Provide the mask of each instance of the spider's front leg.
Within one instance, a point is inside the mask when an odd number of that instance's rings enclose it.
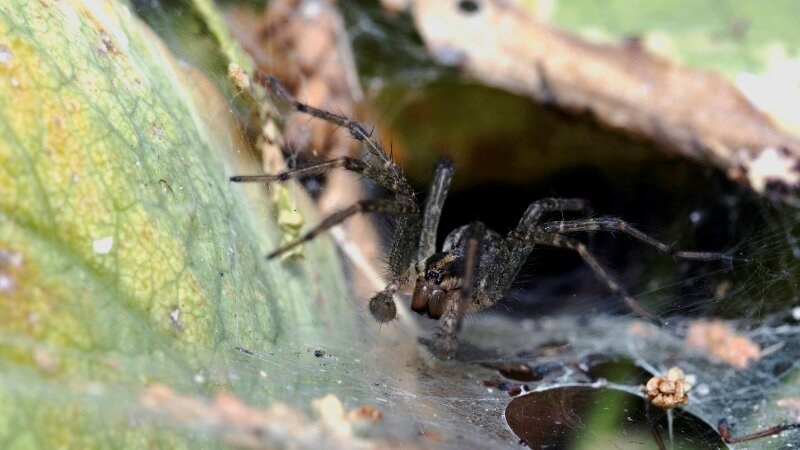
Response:
[[[435,254],[418,264],[416,268],[418,273],[412,295],[411,309],[419,314],[427,315],[433,319],[441,319],[439,331],[433,336],[431,350],[439,359],[451,359],[457,348],[456,334],[464,315],[472,306],[480,260],[481,247],[486,231],[483,223],[475,222],[452,233],[447,240],[456,240],[460,243],[453,248]]]
[[[461,322],[466,311],[472,301],[478,279],[477,275],[479,270],[481,245],[485,234],[485,226],[479,222],[474,222],[469,227],[467,232],[469,236],[463,258],[463,272],[459,289],[451,295],[450,301],[446,304],[444,313],[441,320],[441,329],[433,336],[432,350],[435,355],[442,359],[449,359],[454,356],[457,348],[456,334],[460,327]]]
[[[368,306],[373,318],[382,323],[390,322],[396,318],[397,308],[394,302],[394,295],[399,291],[405,290],[424,268],[424,262],[435,253],[435,243],[439,220],[453,174],[454,169],[452,163],[447,160],[442,160],[437,164],[426,201],[421,224],[416,224],[401,220],[395,233],[389,259],[389,267],[395,274],[395,278],[381,291],[371,298]]]

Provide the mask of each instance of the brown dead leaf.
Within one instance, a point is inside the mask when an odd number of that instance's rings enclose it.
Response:
[[[430,53],[442,63],[457,66],[466,74],[482,83],[504,89],[575,113],[592,115],[603,124],[662,144],[668,150],[698,161],[714,165],[761,194],[773,194],[789,199],[785,194],[800,185],[800,140],[779,129],[767,116],[753,106],[735,87],[716,74],[682,67],[648,53],[642,46],[633,44],[616,46],[596,44],[539,23],[526,11],[507,1],[495,0],[468,2],[409,0],[416,26]]]

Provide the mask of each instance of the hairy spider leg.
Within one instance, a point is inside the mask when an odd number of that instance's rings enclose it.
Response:
[[[387,155],[379,143],[371,138],[371,134],[359,123],[345,116],[331,113],[296,100],[274,76],[259,74],[258,79],[265,82],[269,88],[290,105],[298,112],[304,113],[348,129],[352,137],[366,145],[370,153],[379,157],[383,163],[379,166],[374,166],[359,159],[348,157],[343,157],[272,175],[248,175],[231,177],[231,181],[238,182],[259,182],[284,181],[298,176],[321,173],[326,170],[339,167],[360,173],[399,195],[414,197],[414,191],[401,174],[399,169]]]
[[[287,102],[297,111],[328,122],[347,129],[352,137],[362,143],[366,148],[369,154],[377,157],[380,161],[365,160],[347,161],[344,167],[363,168],[365,176],[394,192],[397,202],[415,203],[415,193],[398,168],[387,154],[378,141],[372,138],[372,133],[367,131],[363,125],[343,115],[332,113],[301,102],[295,99],[276,78],[270,75],[265,77],[260,75],[259,79],[265,82],[270,89]],[[410,260],[413,254],[421,228],[419,221],[419,213],[413,215],[409,214],[398,217],[392,247],[389,253],[388,263],[392,274],[397,277],[408,269]]]
[[[459,330],[463,318],[468,306],[472,301],[473,294],[477,283],[480,259],[479,252],[486,230],[485,225],[480,222],[474,222],[469,225],[467,232],[468,239],[464,256],[464,269],[461,286],[456,295],[451,295],[449,301],[441,318],[441,326],[439,330],[433,337],[432,350],[436,356],[442,359],[449,359],[453,357],[457,348],[456,334]]]
[[[518,236],[526,236],[535,230],[543,215],[550,212],[582,211],[587,213],[592,212],[588,200],[573,198],[546,198],[532,202],[528,207],[520,220],[516,229],[512,233]]]
[[[270,75],[265,77],[266,84],[277,94],[287,102],[291,104],[295,110],[318,118],[345,128],[347,129],[353,138],[365,144],[370,153],[380,158],[386,170],[390,171],[394,177],[404,184],[407,184],[401,175],[399,169],[392,161],[379,143],[372,138],[372,133],[366,131],[365,127],[359,123],[345,116],[326,111],[301,102],[295,99],[274,76]]]
[[[319,234],[352,216],[359,213],[385,213],[398,215],[415,216],[419,214],[419,210],[416,204],[412,203],[394,200],[376,199],[370,200],[362,200],[349,207],[334,213],[325,218],[316,226],[297,239],[275,250],[267,255],[267,259],[272,259],[305,242],[312,240]]]
[[[591,253],[585,244],[575,239],[565,236],[553,233],[547,233],[539,231],[533,233],[529,238],[531,243],[535,245],[545,245],[560,248],[575,250],[595,274],[599,280],[603,282],[609,290],[624,302],[627,307],[642,317],[662,327],[663,322],[654,314],[638,303],[602,265]]]
[[[681,251],[652,237],[637,229],[621,219],[609,217],[591,218],[567,221],[555,221],[544,223],[536,229],[548,233],[557,233],[590,232],[597,231],[620,232],[626,234],[643,243],[669,255],[682,259],[706,261],[729,260],[729,256],[722,253],[712,252]]]
[[[454,170],[452,164],[446,160],[441,160],[437,165],[425,203],[421,227],[419,222],[413,223],[406,217],[401,217],[398,223],[390,253],[389,264],[394,278],[389,282],[385,288],[370,299],[369,308],[374,318],[380,322],[387,322],[393,320],[396,316],[396,306],[392,297],[418,275],[416,263],[425,260],[435,252],[438,226],[442,210],[452,178]],[[416,247],[416,255],[411,255]],[[418,242],[414,242],[418,235]]]
[[[282,182],[303,176],[320,174],[335,168],[342,168],[362,175],[374,181],[383,187],[395,193],[405,197],[413,198],[414,192],[408,184],[399,181],[395,177],[387,175],[385,171],[370,165],[360,159],[349,157],[342,157],[334,159],[323,161],[275,174],[239,175],[230,177],[230,182],[255,182],[259,183]]]
[[[500,300],[511,286],[535,246],[527,238],[535,229],[543,215],[550,212],[567,211],[589,211],[591,208],[586,200],[573,198],[569,199],[551,198],[546,198],[532,202],[528,207],[516,227],[503,239],[502,244],[496,251],[493,262],[490,266],[500,268],[493,272],[480,275],[487,278],[486,283],[480,290],[479,295],[486,303],[483,307],[488,307]]]
[[[436,167],[434,176],[430,186],[428,195],[425,202],[421,232],[417,249],[414,261],[420,261],[427,258],[436,252],[436,240],[439,222],[445,200],[448,194],[449,187],[453,176],[454,169],[452,163],[448,160],[440,160]]]

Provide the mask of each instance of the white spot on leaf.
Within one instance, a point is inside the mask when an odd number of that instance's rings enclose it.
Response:
[[[0,273],[0,293],[7,293],[12,291],[15,287],[14,281],[8,276],[6,274]]]
[[[98,239],[94,240],[92,244],[94,252],[98,254],[108,254],[111,250],[113,246],[113,236],[108,236]]]
[[[6,45],[2,44],[0,44],[0,64],[6,65],[10,63],[13,58],[13,55],[11,51]]]

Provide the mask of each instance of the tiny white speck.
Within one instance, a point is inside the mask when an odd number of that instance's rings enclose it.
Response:
[[[0,273],[0,292],[9,292],[13,290],[14,288],[14,283],[12,279],[8,276],[6,274]]]
[[[180,309],[178,308],[174,308],[170,313],[170,319],[174,322],[178,322],[180,313]]]
[[[113,246],[113,236],[108,236],[103,238],[95,240],[92,242],[94,252],[98,254],[108,254],[111,250]]]
[[[20,83],[18,79],[14,77],[13,76],[10,80],[12,87],[19,87]]]
[[[5,255],[0,252],[0,260],[4,259],[4,255],[10,265],[14,267],[21,267],[23,262],[23,257],[21,253],[15,252],[11,252]]]
[[[194,382],[200,384],[205,382],[205,377],[200,373],[199,373],[194,376]]]
[[[267,373],[263,370],[259,372],[260,377],[265,378],[267,378]]]
[[[795,320],[800,321],[800,306],[799,306],[792,309],[792,316]]]
[[[13,55],[11,51],[6,45],[0,44],[0,64],[6,64],[10,63],[13,58]]]
[[[342,384],[342,381],[341,380],[337,380],[336,383],[338,384]]]
[[[703,383],[703,384],[698,385],[694,390],[695,393],[700,396],[704,396],[709,394],[710,390],[709,386],[707,384]]]
[[[697,211],[694,211],[690,213],[690,221],[693,223],[697,223],[701,220],[702,216],[701,212]]]

